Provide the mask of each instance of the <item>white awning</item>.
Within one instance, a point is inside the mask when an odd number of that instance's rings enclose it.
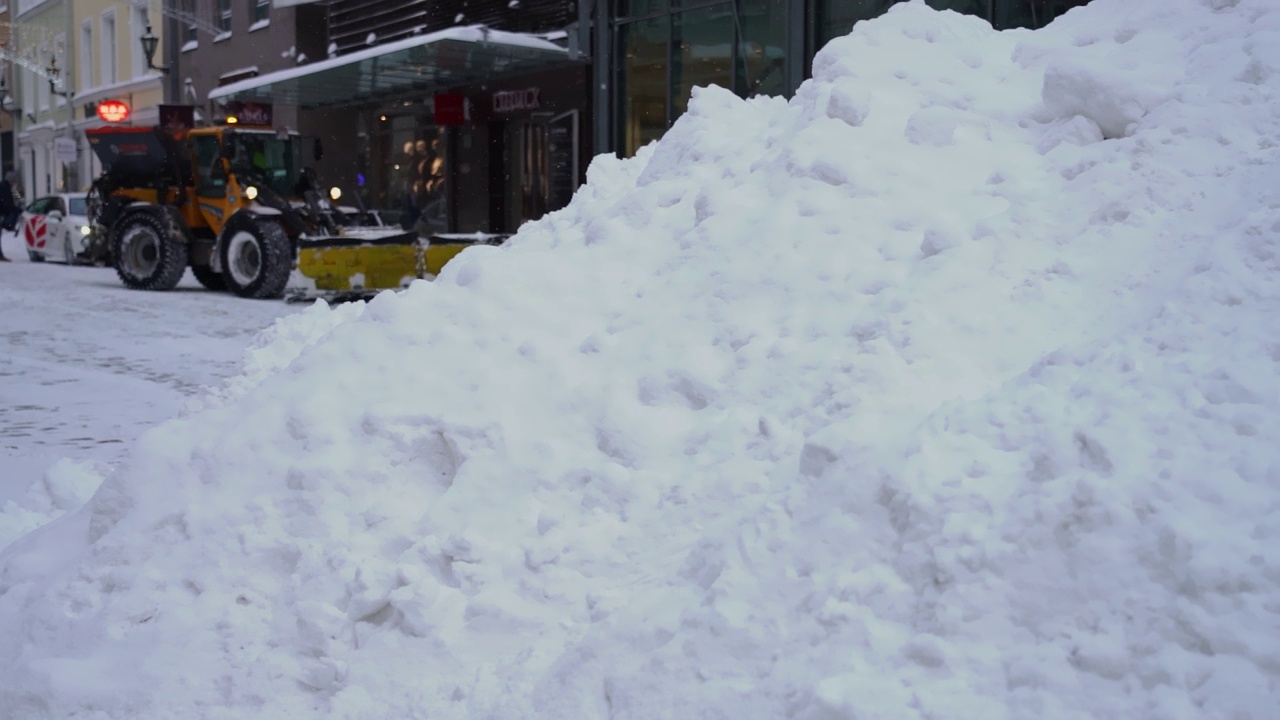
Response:
[[[264,101],[307,108],[368,105],[399,97],[472,84],[504,75],[580,63],[570,57],[567,49],[540,37],[489,29],[483,26],[456,27],[388,43],[352,53],[227,84],[212,90],[208,99],[224,102],[232,100]]]

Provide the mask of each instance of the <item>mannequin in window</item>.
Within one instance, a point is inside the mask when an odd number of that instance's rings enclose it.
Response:
[[[447,224],[444,212],[444,160],[440,153],[440,137],[418,140],[415,147],[420,158],[416,167],[417,179],[419,185],[418,204],[421,214],[419,231],[421,235],[447,230]]]
[[[407,140],[402,147],[402,156],[397,163],[398,170],[396,174],[395,183],[396,190],[400,198],[401,214],[400,224],[403,229],[410,230],[414,228],[421,213],[417,205],[417,194],[413,178],[416,166],[416,161],[414,156],[415,144],[412,140]]]

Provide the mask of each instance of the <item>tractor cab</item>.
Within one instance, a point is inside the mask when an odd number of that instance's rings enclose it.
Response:
[[[277,133],[273,131],[243,128],[215,127],[192,130],[188,136],[196,167],[198,194],[203,198],[225,197],[229,174],[244,176],[239,185],[243,187],[257,186],[287,198],[299,197],[303,174],[301,137],[295,133]]]

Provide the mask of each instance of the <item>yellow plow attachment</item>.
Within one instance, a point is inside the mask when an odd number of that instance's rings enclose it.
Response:
[[[292,302],[309,301],[320,298],[335,302],[369,298],[384,290],[404,288],[415,279],[431,279],[438,275],[446,263],[467,247],[479,244],[499,244],[503,236],[480,234],[436,235],[429,238],[420,238],[413,232],[387,234],[385,229],[371,230],[355,229],[354,233],[336,237],[305,239],[300,243],[297,270],[304,280],[288,290],[287,299]]]

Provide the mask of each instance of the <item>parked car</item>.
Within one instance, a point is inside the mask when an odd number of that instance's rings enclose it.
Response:
[[[70,264],[81,262],[90,245],[92,231],[86,214],[86,195],[77,193],[60,193],[39,198],[27,205],[19,221],[19,230],[26,246],[29,258],[34,262],[42,262],[47,259],[58,260]]]

